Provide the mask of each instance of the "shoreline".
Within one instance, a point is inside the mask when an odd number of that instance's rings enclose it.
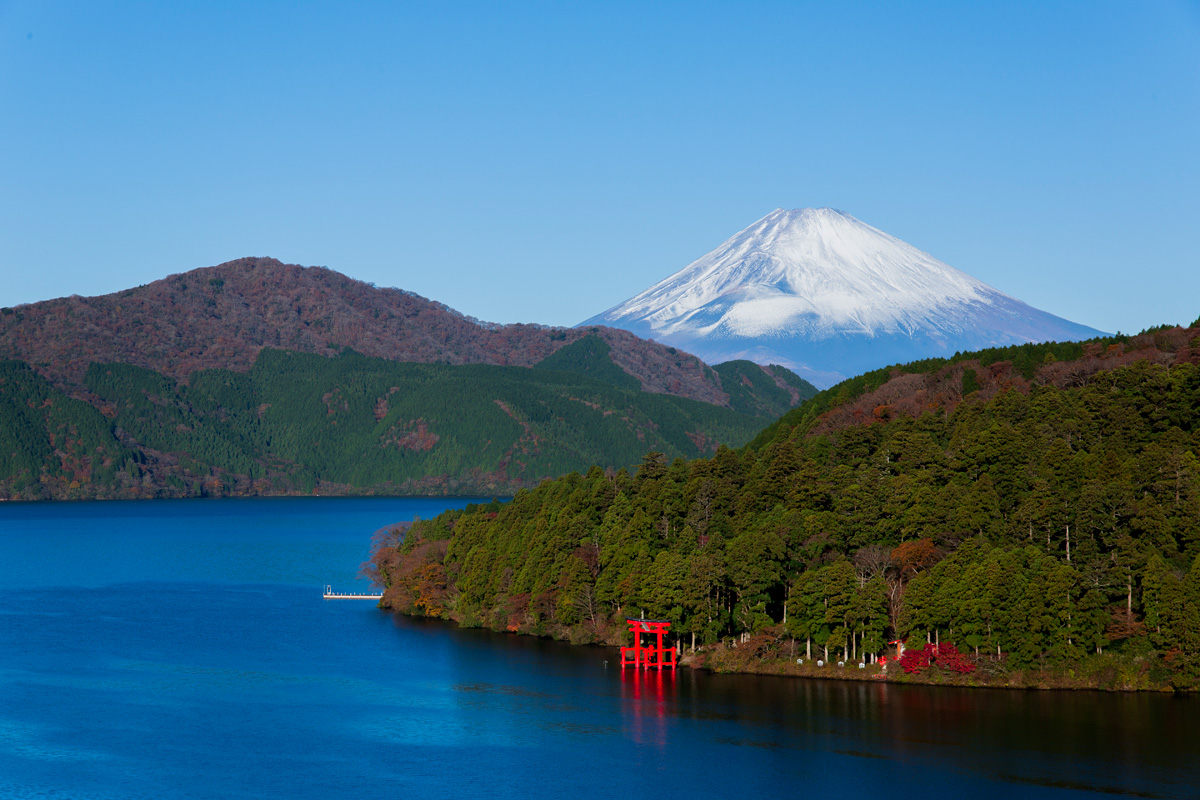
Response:
[[[848,664],[844,667],[830,666],[819,667],[806,663],[802,666],[785,661],[764,662],[760,667],[713,668],[705,664],[686,663],[689,668],[706,670],[718,674],[749,674],[824,680],[965,688],[1035,691],[1094,691],[1112,693],[1196,694],[1195,690],[1178,689],[1166,683],[1130,682],[1099,680],[1095,674],[1087,678],[1071,675],[1077,669],[1070,667],[1034,669],[1015,669],[1001,676],[960,675],[932,667],[925,673],[907,674],[900,671],[894,674],[884,673],[878,665],[868,665],[862,670]],[[1113,655],[1111,660],[1115,668],[1125,659]]]
[[[933,666],[921,673],[906,673],[893,661],[895,673],[885,672],[881,664],[868,664],[861,670],[854,661],[838,668],[836,660],[819,668],[813,659],[804,658],[805,664],[797,664],[793,657],[759,658],[749,655],[750,647],[730,647],[723,642],[699,647],[694,653],[683,647],[677,667],[719,674],[739,674],[899,685],[1027,691],[1090,691],[1133,694],[1146,692],[1189,696],[1197,694],[1197,690],[1177,688],[1150,675],[1152,664],[1149,658],[1109,653],[1090,656],[1075,664],[1038,668],[1014,668],[999,672],[1003,665],[988,657],[976,662],[990,670],[959,674]],[[601,631],[538,631],[525,628],[497,628],[481,624],[465,624],[452,614],[437,616],[410,613],[390,607],[386,591],[377,607],[381,610],[417,619],[441,621],[462,629],[481,629],[495,633],[549,639],[573,646],[596,646],[618,648],[624,643],[611,637],[596,638]]]

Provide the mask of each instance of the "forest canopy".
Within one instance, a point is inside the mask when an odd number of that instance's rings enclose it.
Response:
[[[185,383],[148,368],[119,363],[93,363],[84,373],[81,399],[72,398],[21,361],[0,362],[0,437],[7,445],[0,456],[0,499],[207,496],[211,495],[374,492],[390,494],[505,494],[596,463],[613,468],[637,464],[648,447],[681,457],[713,453],[718,443],[742,445],[791,402],[791,395],[771,382],[763,368],[748,365],[765,379],[759,392],[737,385],[735,409],[639,388],[638,381],[614,365],[607,342],[587,335],[535,367],[398,363],[345,350],[333,357],[264,348],[248,373],[224,369],[196,370]]]

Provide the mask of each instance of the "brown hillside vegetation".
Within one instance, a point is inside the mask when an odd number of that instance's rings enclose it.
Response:
[[[499,325],[480,322],[433,301],[399,289],[375,287],[323,267],[304,267],[253,256],[179,274],[139,287],[97,297],[72,296],[4,309],[0,316],[0,358],[25,360],[59,387],[76,387],[92,362],[116,362],[152,369],[182,381],[198,369],[220,368],[247,371],[264,346],[329,356],[347,347],[365,355],[403,362],[532,366],[560,348],[594,332],[610,346],[612,361],[639,381],[645,391],[671,394],[727,407],[730,396],[721,389],[719,378],[695,356],[637,337],[625,331],[602,327],[580,329],[524,324]]]
[[[863,424],[882,423],[899,416],[916,417],[931,411],[949,414],[968,396],[986,402],[1006,390],[1015,390],[1028,395],[1035,386],[1052,386],[1061,390],[1085,386],[1097,373],[1144,361],[1170,366],[1188,363],[1200,363],[1200,327],[1182,328],[1175,326],[1128,337],[1121,341],[1083,342],[1081,355],[1073,359],[1055,360],[1052,356],[1045,358],[1027,375],[1009,359],[984,364],[980,358],[956,359],[931,372],[913,372],[904,367],[892,368],[886,381],[876,388],[844,402],[837,402],[808,429],[809,434],[816,435]]]

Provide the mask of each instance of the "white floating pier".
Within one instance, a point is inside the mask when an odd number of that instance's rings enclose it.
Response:
[[[323,599],[368,599],[379,600],[383,597],[382,593],[378,594],[362,593],[345,593],[333,592],[331,585],[325,585],[323,595]]]

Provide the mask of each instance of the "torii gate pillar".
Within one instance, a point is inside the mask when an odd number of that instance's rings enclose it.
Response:
[[[664,642],[664,638],[669,631],[670,620],[647,620],[632,618],[627,618],[629,629],[633,634],[634,645],[621,648],[622,659],[621,663],[622,667],[631,666],[638,668],[676,668],[675,649]],[[643,633],[655,635],[655,642],[653,646],[642,647],[641,637]]]

